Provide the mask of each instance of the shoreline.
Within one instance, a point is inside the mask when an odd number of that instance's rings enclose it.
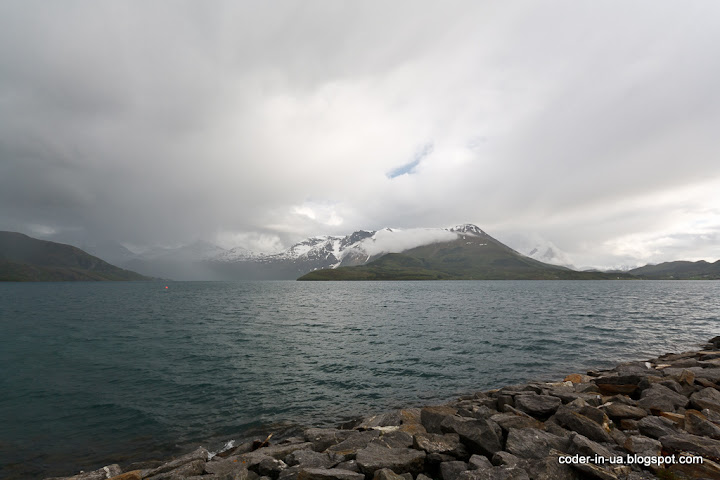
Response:
[[[715,337],[698,350],[667,354],[645,361],[624,362],[610,369],[571,374],[556,382],[532,382],[466,395],[443,405],[398,410],[349,422],[338,428],[308,428],[299,435],[274,443],[272,436],[232,447],[215,455],[203,447],[174,459],[140,462],[123,466],[109,465],[97,470],[49,480],[177,480],[394,480],[585,479],[720,478],[720,337]]]

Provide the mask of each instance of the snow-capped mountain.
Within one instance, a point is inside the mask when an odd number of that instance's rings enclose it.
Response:
[[[546,245],[537,245],[531,248],[525,255],[541,262],[555,265],[564,266],[570,268],[574,268],[568,256],[553,244],[548,242]]]
[[[128,263],[133,269],[148,275],[178,279],[294,279],[313,270],[346,266],[362,265],[387,253],[399,253],[409,249],[434,243],[455,241],[459,236],[483,236],[487,234],[475,225],[464,224],[446,228],[383,229],[376,231],[359,230],[344,236],[314,236],[297,243],[282,251],[271,254],[254,252],[240,246],[226,250],[209,243],[201,242],[175,248],[154,249]]]

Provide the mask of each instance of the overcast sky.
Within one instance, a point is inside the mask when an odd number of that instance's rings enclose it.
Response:
[[[720,3],[715,1],[494,2],[356,1],[53,1],[0,1],[0,228],[48,238],[110,238],[131,246],[168,245],[201,239],[273,251],[309,235],[349,233],[358,229],[437,227],[469,222],[517,248],[550,241],[579,266],[609,266],[679,259],[719,259],[720,251]]]

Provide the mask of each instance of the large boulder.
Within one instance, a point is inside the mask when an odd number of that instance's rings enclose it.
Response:
[[[537,418],[547,418],[555,412],[562,403],[561,399],[557,397],[548,395],[524,395],[523,394],[515,396],[515,408],[531,415]]]
[[[592,440],[599,442],[611,443],[613,441],[608,432],[599,424],[581,413],[574,411],[566,407],[559,408],[554,418],[558,424],[568,429],[576,432]]]
[[[423,470],[426,455],[425,452],[408,448],[384,448],[374,445],[370,446],[357,452],[356,461],[361,471],[367,475],[373,475],[375,471],[384,468],[388,468],[398,474],[409,473],[416,475]]]
[[[675,435],[662,436],[659,440],[662,445],[663,449],[673,453],[687,452],[704,457],[716,462],[720,461],[720,441],[708,438],[690,434],[679,434]]]
[[[643,409],[638,407],[621,403],[610,403],[600,407],[605,413],[609,417],[614,420],[631,419],[638,420],[647,416],[647,412]]]
[[[428,433],[443,433],[441,429],[441,423],[449,416],[457,415],[457,409],[449,406],[430,406],[421,409],[420,418],[421,423]]]
[[[718,413],[720,413],[720,391],[714,388],[704,388],[703,390],[693,393],[690,397],[690,403],[692,407],[698,410],[708,409]]]
[[[550,450],[554,449],[562,451],[567,449],[567,440],[544,431],[532,428],[517,429],[513,428],[508,433],[505,450],[514,455],[521,458],[530,458],[539,459],[544,457],[549,454]]]
[[[441,434],[435,434],[428,433],[424,434],[417,434],[414,436],[413,445],[415,449],[424,450],[427,454],[436,453],[449,454],[458,457],[463,456],[466,452],[465,446],[461,443],[459,435],[455,433]]]
[[[298,474],[297,480],[365,480],[365,476],[363,474],[347,470],[333,468],[335,469],[313,468],[302,468]]]
[[[472,453],[480,453],[484,455],[489,456],[502,449],[502,429],[495,423],[489,420],[481,419],[464,418],[452,416],[448,416],[441,424],[441,430],[447,433],[454,433],[458,434],[461,441],[470,449]]]
[[[653,416],[649,416],[638,421],[637,426],[640,433],[645,436],[657,439],[663,436],[678,434],[682,431],[677,427],[675,423],[668,419],[661,417]]]
[[[641,395],[641,399],[636,403],[640,407],[648,410],[655,409],[653,410],[674,412],[677,408],[686,406],[689,402],[687,397],[659,384],[654,384],[649,388],[644,390]]]
[[[720,440],[720,426],[717,425],[709,421],[707,417],[701,413],[695,410],[689,410],[685,412],[684,421],[684,428],[688,433]]]

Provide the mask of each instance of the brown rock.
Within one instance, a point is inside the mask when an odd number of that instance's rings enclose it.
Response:
[[[568,381],[574,383],[572,384],[583,383],[587,383],[592,379],[589,376],[580,374],[570,374],[564,378],[564,381]]]
[[[631,419],[638,420],[647,416],[647,412],[643,409],[638,407],[619,403],[610,403],[612,404],[600,406],[606,415],[614,420]]]
[[[110,478],[109,480],[142,480],[141,471],[142,470],[135,470],[133,471],[127,472]]]

